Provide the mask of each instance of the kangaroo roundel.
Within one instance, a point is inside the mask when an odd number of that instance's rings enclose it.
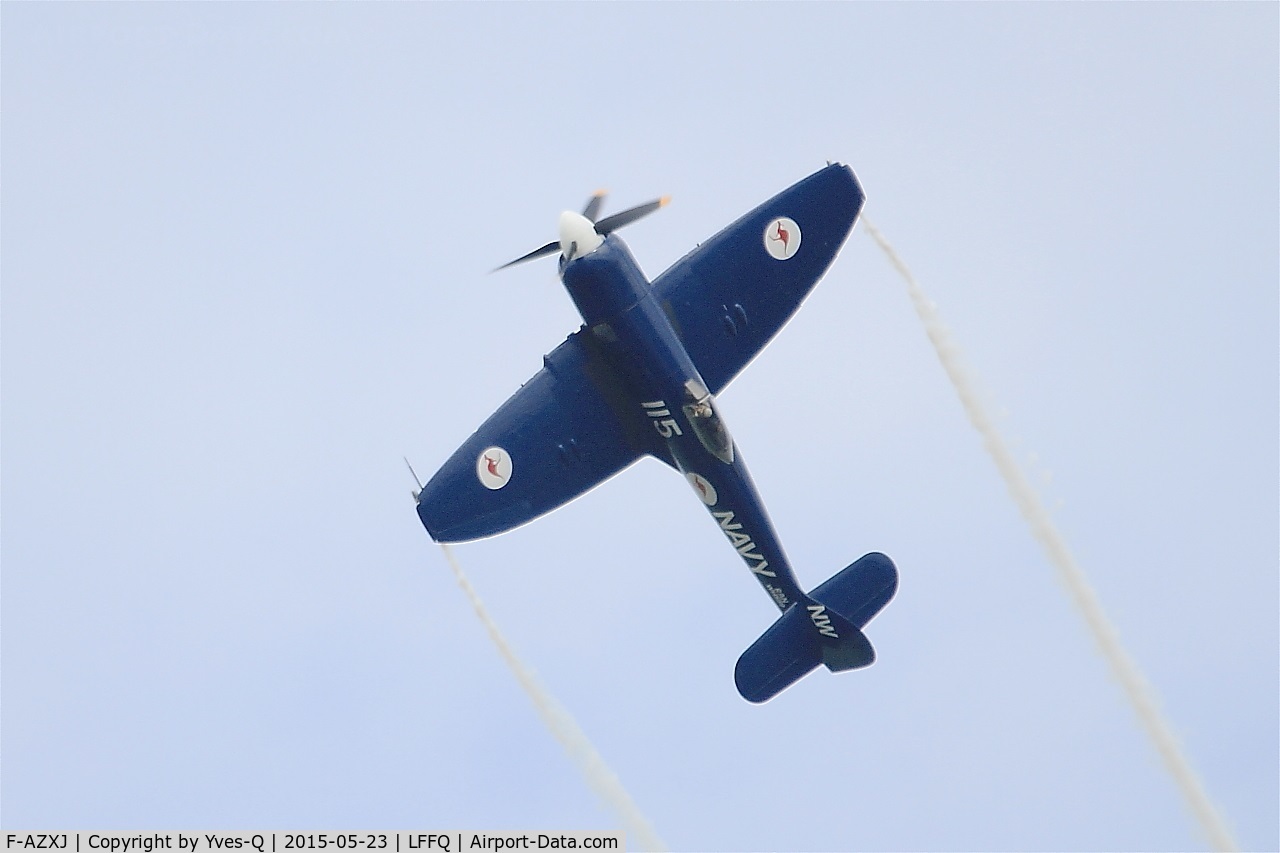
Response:
[[[477,459],[476,466],[477,476],[483,486],[491,490],[498,490],[505,486],[509,481],[512,474],[512,461],[510,456],[503,448],[495,446],[484,449]]]
[[[706,478],[695,472],[690,472],[685,475],[700,498],[706,506],[713,506],[717,504],[718,500],[718,495],[715,488]]]
[[[779,260],[788,260],[796,254],[801,242],[801,230],[795,221],[787,217],[778,217],[769,222],[764,231],[763,236],[764,246],[772,258]]]

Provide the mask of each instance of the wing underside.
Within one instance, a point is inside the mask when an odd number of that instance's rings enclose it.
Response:
[[[418,499],[418,514],[434,540],[441,542],[467,541],[501,533],[557,508],[630,465],[650,449],[641,433],[629,432],[618,415],[622,385],[587,337],[577,332],[544,359],[544,367],[527,382],[462,445],[423,489]]]
[[[654,290],[695,365],[714,394],[723,389],[787,322],[830,265],[853,228],[866,197],[851,169],[835,163],[803,180],[754,209],[700,245],[655,280]]]

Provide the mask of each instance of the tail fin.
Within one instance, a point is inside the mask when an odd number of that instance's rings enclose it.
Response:
[[[872,553],[864,556],[813,590],[807,599],[794,604],[743,653],[735,667],[735,682],[742,697],[754,703],[768,701],[822,663],[834,673],[868,666],[875,661],[875,651],[861,629],[891,600],[897,589],[898,575],[893,562],[884,554]]]

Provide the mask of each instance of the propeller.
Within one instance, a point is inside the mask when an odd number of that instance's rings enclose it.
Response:
[[[588,201],[580,215],[566,210],[560,217],[560,238],[544,245],[495,269],[494,272],[520,263],[554,253],[558,248],[566,261],[590,253],[602,243],[605,236],[648,215],[669,202],[669,196],[634,207],[598,220],[596,220],[606,195],[605,190],[597,190]]]
[[[582,212],[582,216],[595,223],[607,193],[605,189],[601,189],[596,191],[588,201]]]

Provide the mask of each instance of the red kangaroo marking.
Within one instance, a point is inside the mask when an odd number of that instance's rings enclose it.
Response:
[[[780,220],[776,225],[777,236],[771,238],[782,242],[784,246],[784,253],[789,247],[789,232],[783,228]]]
[[[694,480],[695,486],[704,497],[708,494],[706,486],[700,478]]]
[[[487,469],[490,474],[496,477],[501,477],[501,475],[497,469],[500,459],[498,460],[491,459],[486,453],[484,457]]]

